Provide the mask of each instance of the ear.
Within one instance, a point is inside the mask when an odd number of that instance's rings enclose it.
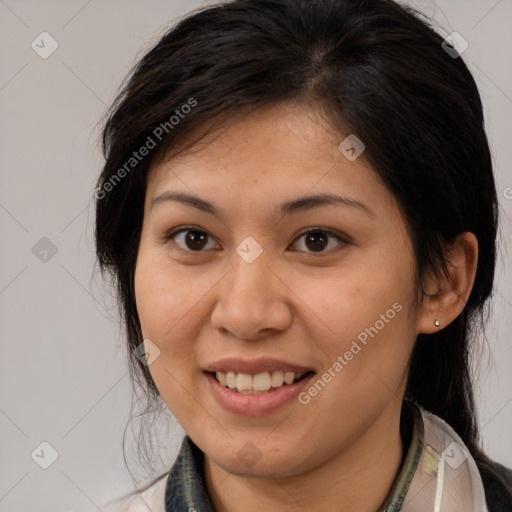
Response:
[[[454,242],[447,247],[447,262],[448,276],[437,278],[433,277],[427,286],[427,295],[424,299],[417,327],[418,334],[431,334],[444,328],[460,315],[466,304],[472,289],[476,272],[478,257],[478,242],[475,235],[469,231],[457,236]],[[437,327],[436,320],[440,323]]]

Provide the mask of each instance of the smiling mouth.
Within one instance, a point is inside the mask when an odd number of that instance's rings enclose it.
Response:
[[[239,393],[244,394],[263,394],[271,392],[283,387],[291,385],[315,373],[311,371],[299,373],[291,372],[276,371],[268,372],[268,371],[252,375],[253,374],[230,372],[222,372],[209,372],[222,386]]]

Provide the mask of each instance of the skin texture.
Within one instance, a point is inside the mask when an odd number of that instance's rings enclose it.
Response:
[[[406,223],[393,196],[362,156],[350,162],[337,148],[347,134],[341,134],[309,106],[283,104],[260,109],[239,118],[192,149],[153,165],[148,178],[144,219],[135,277],[136,300],[144,338],[151,339],[161,352],[149,368],[164,402],[205,455],[206,484],[216,511],[234,511],[244,502],[244,510],[375,511],[383,502],[401,465],[403,450],[399,432],[399,417],[406,381],[408,360],[417,335],[443,328],[462,311],[472,286],[477,258],[477,241],[471,233],[462,234],[451,249],[450,277],[442,282],[432,280],[427,291],[431,296],[416,308],[415,262]],[[317,378],[325,372],[362,332],[398,303],[402,308],[307,405],[294,400],[269,415],[250,417],[225,411],[215,400],[203,373],[205,366],[227,357],[253,358],[270,357],[315,369]],[[366,209],[343,205],[325,205],[281,216],[279,204],[308,195],[335,192],[365,204]],[[173,201],[151,202],[155,197],[170,191],[191,194],[213,203],[223,214],[219,217]],[[202,252],[194,251],[186,244],[186,232],[167,239],[172,229],[189,226],[208,235]],[[247,236],[253,237],[264,251],[253,263],[246,263],[235,250]],[[317,253],[303,234],[316,228],[333,232],[326,248]],[[236,455],[251,441],[262,457],[249,468]]]

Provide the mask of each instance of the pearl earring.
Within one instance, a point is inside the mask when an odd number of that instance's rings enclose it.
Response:
[[[440,324],[439,320],[436,319],[435,322],[435,326],[438,327],[440,326]]]

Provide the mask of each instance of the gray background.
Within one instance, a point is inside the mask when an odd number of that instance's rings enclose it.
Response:
[[[100,510],[100,505],[133,487],[122,457],[121,438],[129,414],[131,390],[125,362],[125,353],[113,299],[94,271],[92,189],[102,162],[97,143],[98,123],[124,77],[134,63],[170,24],[193,8],[207,3],[198,1],[70,0],[0,0],[0,166],[1,170],[0,203],[1,248],[0,255],[0,337],[2,344],[0,363],[0,512]],[[477,79],[485,106],[487,128],[496,167],[496,176],[502,212],[502,238],[495,298],[488,331],[489,348],[479,360],[478,406],[485,449],[497,460],[512,467],[512,345],[511,340],[512,274],[510,223],[512,212],[512,147],[510,140],[512,117],[512,0],[415,1],[421,11],[437,19],[447,32],[458,31],[470,44],[463,56]],[[170,466],[183,432],[174,426],[163,436],[168,447],[155,474]],[[45,30],[58,42],[58,49],[45,60],[30,45]],[[59,456],[47,470],[37,465],[51,460],[51,449],[39,443],[48,442]]]

